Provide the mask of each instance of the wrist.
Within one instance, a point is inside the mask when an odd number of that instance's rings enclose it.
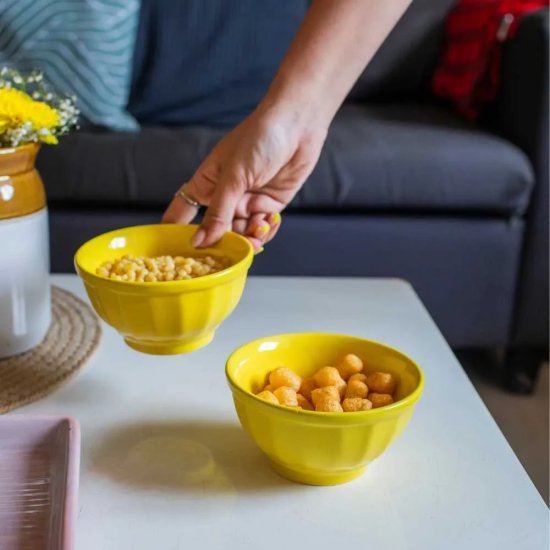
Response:
[[[257,112],[262,119],[268,122],[272,121],[278,123],[292,126],[300,133],[326,133],[335,113],[324,99],[316,97],[312,91],[295,86],[290,86],[276,78],[257,108]]]

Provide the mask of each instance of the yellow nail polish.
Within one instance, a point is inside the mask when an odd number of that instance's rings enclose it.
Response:
[[[272,216],[273,223],[276,225],[280,223],[281,221],[281,217],[280,213],[274,213]]]
[[[264,225],[259,226],[256,231],[256,237],[259,238],[263,237],[264,236],[268,233],[270,229],[269,225],[265,224],[262,224]]]
[[[264,247],[261,247],[261,249],[260,247],[256,253],[257,254],[259,254],[263,252],[264,251]]]

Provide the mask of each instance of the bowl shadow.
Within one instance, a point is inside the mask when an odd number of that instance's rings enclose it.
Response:
[[[295,491],[306,490],[306,487],[295,484],[280,477],[270,468],[268,460],[254,444],[238,424],[227,422],[175,421],[163,423],[140,423],[124,425],[109,432],[100,442],[92,458],[90,470],[97,475],[104,476],[119,484],[142,490],[160,490],[172,492],[233,494],[238,493],[255,493],[291,490]]]

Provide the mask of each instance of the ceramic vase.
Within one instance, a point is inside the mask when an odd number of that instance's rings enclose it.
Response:
[[[49,257],[48,214],[44,187],[40,176],[34,166],[39,147],[36,143],[13,148],[0,148],[0,359],[28,351],[39,344],[47,334],[51,321],[51,303],[49,277]]]

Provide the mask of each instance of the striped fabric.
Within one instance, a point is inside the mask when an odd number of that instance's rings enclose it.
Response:
[[[129,95],[134,47],[139,13],[139,0],[0,0],[0,65],[9,65],[25,71],[39,68],[56,89],[65,93],[76,95],[83,118],[92,123],[116,130],[132,130],[138,128],[135,119],[125,110]]]

